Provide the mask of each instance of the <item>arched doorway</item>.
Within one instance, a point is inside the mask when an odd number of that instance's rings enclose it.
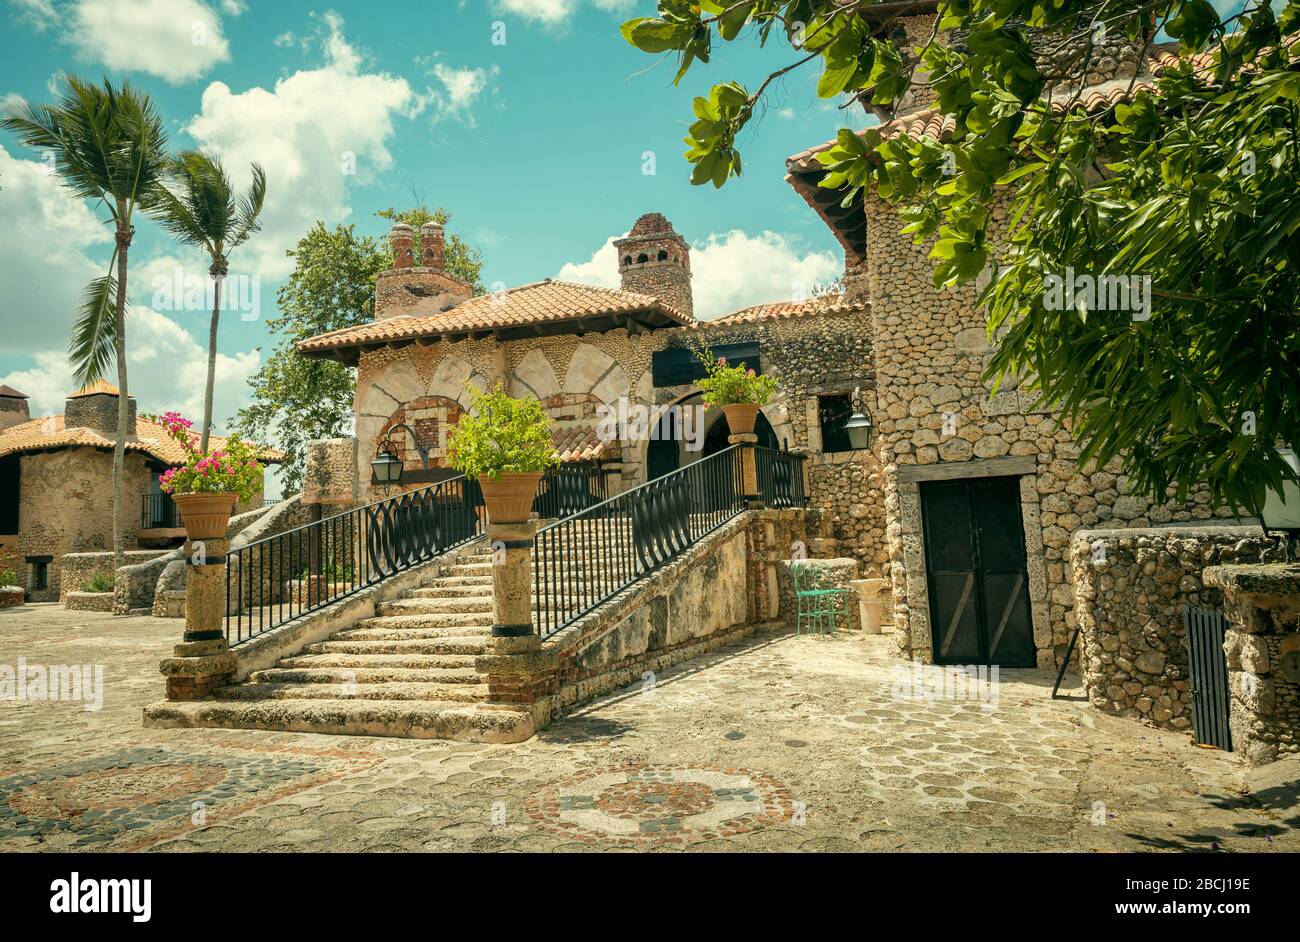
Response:
[[[717,412],[706,430],[700,451],[686,451],[677,423],[681,420],[676,412],[668,412],[662,418],[658,428],[658,435],[648,443],[646,455],[646,481],[652,480],[724,449],[728,446],[729,427],[720,410],[710,410]],[[781,445],[767,417],[760,411],[757,417],[755,429],[759,445],[777,450]],[[684,407],[698,405],[699,393],[695,393],[674,404]]]
[[[725,416],[721,416],[708,428],[701,453],[701,457],[707,457],[728,447],[730,432]],[[770,423],[761,410],[757,416],[754,431],[758,438],[757,445],[772,449],[780,449],[780,444]]]

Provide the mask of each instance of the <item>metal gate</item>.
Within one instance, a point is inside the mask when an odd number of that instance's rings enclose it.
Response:
[[[1216,608],[1185,606],[1182,614],[1189,652],[1189,665],[1193,702],[1193,723],[1196,742],[1232,751],[1229,723],[1228,673],[1226,656],[1223,648],[1226,624],[1222,611]]]

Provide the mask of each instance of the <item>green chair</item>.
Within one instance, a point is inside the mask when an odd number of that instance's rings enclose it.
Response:
[[[790,568],[797,605],[796,635],[801,634],[806,625],[811,633],[822,633],[823,627],[829,624],[827,633],[834,634],[839,615],[849,616],[850,597],[857,595],[855,590],[847,588],[822,588],[815,585],[815,567],[801,561],[793,561]]]

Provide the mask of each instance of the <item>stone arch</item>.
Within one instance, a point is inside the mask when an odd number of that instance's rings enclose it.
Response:
[[[564,393],[574,395],[591,394],[605,404],[616,403],[619,397],[628,395],[630,385],[626,370],[607,353],[588,343],[580,343],[576,348],[567,368],[563,388]]]
[[[541,348],[534,348],[528,352],[514,369],[511,376],[512,392],[515,396],[530,395],[544,402],[560,393],[560,385],[553,366]]]
[[[426,396],[441,397],[455,401],[468,411],[470,408],[470,398],[466,386],[471,385],[484,392],[489,388],[486,378],[467,361],[456,354],[448,354],[440,361],[435,369],[425,392]]]
[[[414,400],[424,394],[424,386],[414,365],[407,358],[390,363],[384,367],[372,381],[359,385],[356,399],[355,434],[368,463],[382,433],[386,430],[390,416],[407,402]]]

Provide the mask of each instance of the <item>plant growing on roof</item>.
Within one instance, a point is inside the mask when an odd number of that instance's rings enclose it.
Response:
[[[560,463],[550,433],[552,421],[536,398],[517,399],[508,395],[500,383],[489,394],[467,385],[471,398],[471,412],[461,418],[448,434],[448,457],[450,465],[470,478],[496,481],[504,474],[543,472]]]
[[[158,416],[149,416],[150,420],[163,426],[170,437],[179,444],[185,455],[183,463],[164,472],[160,480],[160,488],[168,494],[235,494],[240,501],[246,501],[259,490],[263,471],[257,448],[235,434],[226,440],[222,447],[205,452],[198,447],[199,437],[189,431],[193,423],[175,412],[168,412]]]

